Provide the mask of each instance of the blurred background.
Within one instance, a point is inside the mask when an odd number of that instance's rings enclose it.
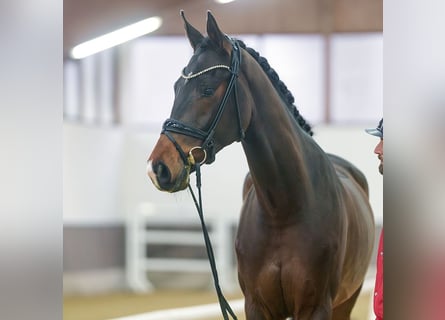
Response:
[[[369,0],[241,0],[225,3],[209,0],[121,1],[107,0],[65,0],[63,6],[64,99],[63,104],[63,286],[65,319],[105,319],[165,308],[216,301],[198,220],[191,197],[186,191],[173,195],[157,191],[145,174],[146,160],[159,136],[162,123],[169,115],[173,100],[173,85],[192,54],[179,13],[182,8],[190,23],[205,34],[206,10],[211,10],[223,32],[240,39],[264,56],[293,94],[299,111],[314,127],[314,137],[325,150],[342,156],[354,163],[369,179],[371,201],[379,233],[383,218],[382,177],[378,172],[378,159],[372,152],[379,139],[365,134],[364,128],[375,127],[383,115],[383,1]],[[204,210],[214,245],[222,287],[232,298],[241,298],[237,281],[233,245],[241,202],[242,181],[248,169],[241,145],[234,144],[221,151],[214,164],[203,168],[203,192]],[[157,29],[150,33],[82,58],[76,57],[72,50],[77,45],[131,24],[152,17],[159,17]],[[368,319],[369,293],[363,303],[366,310],[354,319]],[[155,293],[160,293],[168,302],[160,302]],[[186,299],[197,295],[197,302]],[[374,256],[369,271],[373,274]]]

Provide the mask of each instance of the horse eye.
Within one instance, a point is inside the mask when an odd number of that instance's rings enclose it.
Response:
[[[202,94],[202,96],[207,97],[209,97],[213,95],[215,91],[213,88],[208,88],[204,89],[204,90]]]

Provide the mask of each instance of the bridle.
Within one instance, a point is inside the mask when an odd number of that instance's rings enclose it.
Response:
[[[187,80],[195,78],[205,73],[215,69],[227,69],[231,74],[226,90],[219,104],[216,114],[207,131],[196,128],[178,120],[170,118],[165,121],[162,128],[161,134],[166,135],[168,139],[172,142],[180,155],[186,166],[195,166],[195,160],[193,153],[196,150],[202,150],[204,153],[204,159],[200,161],[200,164],[207,163],[212,163],[215,159],[215,150],[214,135],[219,122],[225,109],[228,99],[232,92],[234,93],[239,129],[239,134],[238,141],[243,140],[245,134],[241,122],[240,109],[239,107],[237,89],[237,81],[241,59],[241,53],[237,41],[226,36],[232,45],[231,60],[231,67],[221,64],[210,67],[196,73],[186,75],[182,72],[181,77]],[[187,156],[181,147],[170,133],[177,133],[198,139],[204,142],[199,146],[192,147]]]
[[[196,183],[198,191],[198,199],[196,198],[189,183],[188,188],[192,196],[199,215],[207,252],[221,311],[225,320],[228,320],[229,314],[234,320],[238,320],[223,294],[219,284],[217,270],[213,251],[209,235],[204,221],[201,190],[201,179],[200,166],[205,163],[212,163],[215,159],[215,150],[214,137],[215,131],[224,111],[228,99],[231,93],[234,92],[235,104],[237,111],[237,115],[240,135],[239,133],[238,141],[244,139],[245,133],[242,127],[238,99],[236,82],[238,77],[239,68],[241,60],[241,53],[237,41],[226,36],[232,45],[231,60],[231,66],[221,65],[216,65],[205,69],[196,73],[186,75],[182,72],[181,76],[187,81],[215,69],[228,69],[231,75],[228,85],[222,99],[219,104],[217,112],[208,130],[206,131],[190,126],[178,120],[169,118],[164,122],[161,133],[165,135],[174,145],[181,157],[185,166],[196,170]],[[204,142],[200,146],[196,146],[191,148],[187,157],[181,147],[170,133],[177,133],[196,138]],[[201,150],[205,153],[202,161],[196,161],[193,154],[194,150]]]

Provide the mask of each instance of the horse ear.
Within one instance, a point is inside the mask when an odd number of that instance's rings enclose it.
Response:
[[[186,19],[183,10],[181,10],[180,13],[182,18],[184,22],[185,32],[194,51],[196,47],[200,42],[201,42],[204,37],[201,33],[190,24]]]
[[[231,46],[229,42],[228,42],[225,34],[221,32],[214,17],[213,16],[210,11],[207,11],[207,33],[210,39],[217,44],[220,48],[224,48],[228,52],[230,52],[231,48]]]

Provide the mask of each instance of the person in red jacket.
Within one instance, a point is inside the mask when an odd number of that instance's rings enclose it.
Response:
[[[374,312],[377,320],[383,320],[383,233],[383,227],[380,236],[378,249],[377,256],[377,261],[376,278],[374,292]],[[383,176],[383,117],[376,128],[365,129],[366,132],[381,139],[375,148],[374,151],[380,161],[379,167],[379,171]]]

